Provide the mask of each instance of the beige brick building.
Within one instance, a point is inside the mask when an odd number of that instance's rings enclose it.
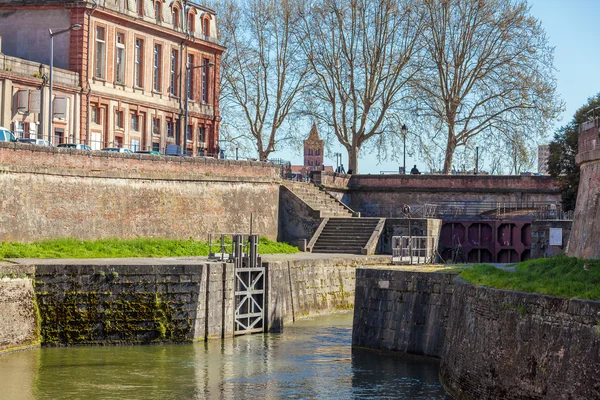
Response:
[[[77,118],[65,119],[53,118],[53,130],[54,142],[67,141],[86,143],[96,149],[118,146],[138,150],[164,150],[168,144],[186,145],[189,154],[212,155],[218,153],[219,117],[218,101],[220,60],[224,47],[218,44],[215,12],[192,1],[138,0],[0,0],[0,33],[4,54],[44,64],[49,64],[49,29],[56,30],[79,24],[83,27],[54,37],[54,66],[77,73],[79,80],[75,86],[69,88],[54,84],[55,94],[69,89],[80,96],[69,104]],[[43,112],[31,118],[42,118],[37,121],[40,135],[48,136]],[[188,112],[186,125],[186,103]]]

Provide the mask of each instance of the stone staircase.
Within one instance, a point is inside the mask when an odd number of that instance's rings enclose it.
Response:
[[[313,253],[334,253],[357,254],[374,254],[377,243],[386,219],[374,218],[330,218],[325,219],[311,240],[309,245]]]
[[[323,191],[316,186],[309,183],[286,181],[283,185],[313,209],[320,212],[320,218],[345,217],[353,217],[354,215],[353,211],[339,201],[334,197]]]

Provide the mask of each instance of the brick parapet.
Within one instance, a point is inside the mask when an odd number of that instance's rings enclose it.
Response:
[[[156,179],[194,181],[245,181],[280,182],[280,168],[272,164],[248,161],[220,160],[209,158],[175,157],[117,153],[113,152],[94,152],[50,147],[34,146],[26,144],[0,142],[0,169],[9,172],[26,172],[56,175],[127,178],[136,179]]]

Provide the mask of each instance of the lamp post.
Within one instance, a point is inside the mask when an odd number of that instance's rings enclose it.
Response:
[[[51,41],[50,52],[49,90],[49,104],[48,141],[52,144],[52,140],[53,136],[52,127],[54,115],[52,94],[53,90],[53,77],[54,41],[54,37],[61,34],[69,32],[72,30],[80,30],[83,26],[80,24],[74,24],[68,28],[60,29],[53,32],[52,29],[49,29],[49,33]]]
[[[334,154],[336,158],[336,171],[334,172],[339,172],[340,170],[340,166],[342,158],[342,154],[337,152]]]
[[[188,132],[189,101],[190,87],[189,88],[190,81],[189,83],[190,77],[190,72],[195,69],[211,67],[215,65],[212,61],[201,65],[193,66],[188,63],[187,61],[186,66],[186,77],[185,108],[185,115],[184,122],[185,126],[183,144],[183,150],[187,155],[187,130]]]
[[[403,164],[404,174],[406,174],[406,136],[408,132],[408,129],[406,125],[407,124],[403,124],[401,128],[401,130],[403,138]]]

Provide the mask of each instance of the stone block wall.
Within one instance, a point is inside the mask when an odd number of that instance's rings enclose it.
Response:
[[[560,195],[557,180],[547,176],[509,176],[471,175],[343,175],[321,172],[316,179],[351,208],[366,217],[386,217],[397,216],[396,212],[404,205],[415,207],[430,203],[444,203],[452,201],[465,202],[519,202],[523,203],[542,202],[560,202]]]
[[[119,153],[74,151],[36,146],[0,143],[0,190],[3,194],[3,201],[0,207],[0,241],[29,241],[70,237],[81,239],[154,237],[186,239],[190,238],[206,240],[207,233],[222,232],[250,232],[251,217],[253,232],[275,240],[278,234],[279,188],[278,167],[264,166],[260,163],[139,155],[123,155]]]
[[[231,336],[233,332],[233,279],[232,266],[223,264],[185,265],[84,265],[39,265],[36,271],[36,294],[41,320],[41,341],[45,345],[104,344],[137,344],[163,342],[186,342],[217,337]]]
[[[455,274],[409,272],[391,269],[360,269],[356,272],[356,288],[352,342],[352,346],[402,352],[411,354],[440,357],[442,353],[451,305]]]
[[[390,261],[376,256],[362,258],[352,257],[332,259],[290,260],[274,261],[265,263],[268,269],[268,296],[266,300],[267,323],[269,331],[276,331],[282,329],[285,324],[290,323],[299,318],[352,309],[354,305],[354,296],[356,277],[355,273],[357,267],[370,264],[382,264]]]
[[[314,234],[322,220],[319,211],[314,210],[295,195],[287,188],[283,184],[280,188],[279,207],[279,214],[278,241],[287,242],[293,245],[297,244],[299,239],[306,239],[308,243]]]
[[[578,154],[576,160],[580,166],[580,179],[571,235],[568,251],[568,255],[574,257],[594,259],[600,259],[600,247],[598,244],[598,238],[600,238],[600,150],[593,146],[594,150],[589,151]],[[600,141],[600,137],[594,140]]]
[[[531,226],[531,259],[550,257],[565,254],[571,231],[572,223],[574,221],[566,220],[533,220]],[[562,230],[562,245],[550,245],[550,228],[558,228]]]
[[[476,287],[458,278],[455,284],[450,316],[448,323],[441,364],[441,378],[445,386],[460,399],[600,399],[600,381],[597,374],[600,369],[600,302],[567,299],[535,294]]]
[[[35,308],[33,281],[29,278],[20,278],[12,272],[7,274],[0,273],[0,354],[6,351],[16,350],[27,347],[39,345],[39,337],[37,315]]]

